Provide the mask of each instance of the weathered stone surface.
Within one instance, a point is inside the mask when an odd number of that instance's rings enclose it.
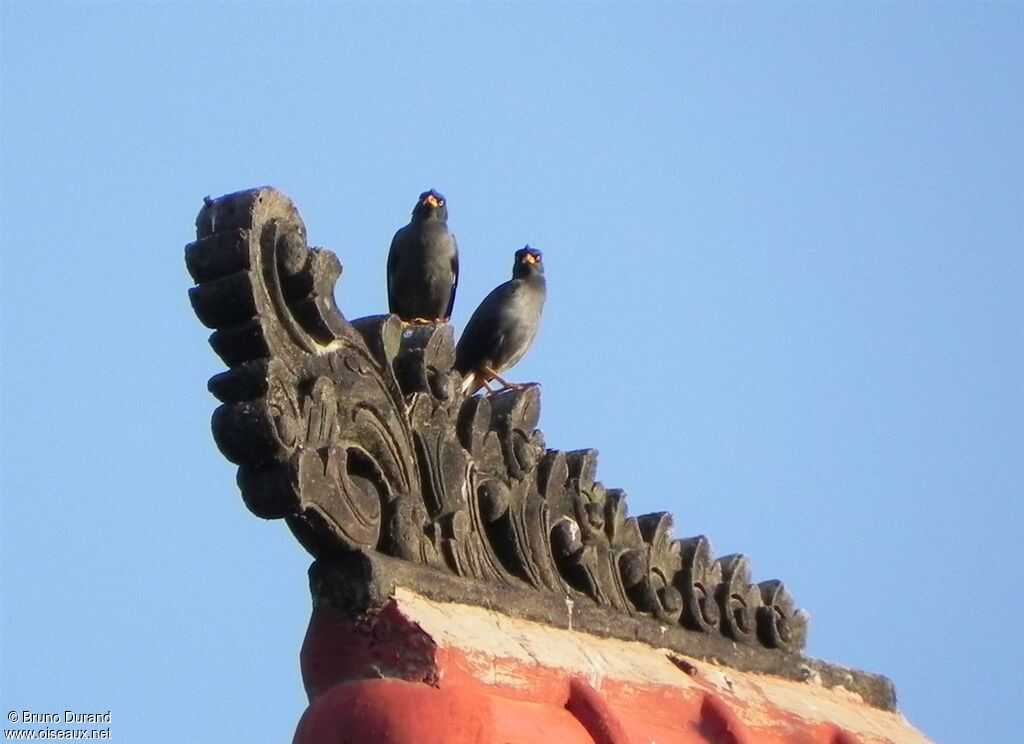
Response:
[[[749,656],[757,669],[782,668],[806,643],[806,619],[778,581],[751,585],[749,563],[740,555],[715,560],[705,536],[674,540],[668,513],[629,517],[625,493],[596,481],[596,450],[549,450],[539,429],[540,389],[534,386],[483,396],[462,396],[453,370],[455,337],[449,324],[404,327],[395,316],[381,315],[348,322],[335,304],[334,287],[343,269],[332,252],[306,245],[306,229],[294,205],[279,191],[262,187],[206,201],[197,218],[197,240],[186,247],[186,264],[197,285],[189,292],[197,317],[214,331],[209,342],[230,369],[211,378],[208,388],[223,403],[213,414],[213,433],[223,455],[238,466],[238,483],[247,506],[261,518],[283,518],[304,547],[323,562],[359,552],[391,556],[432,571],[416,574],[420,590],[453,585],[445,577],[464,578],[459,588],[483,587],[471,597],[537,596],[527,615],[548,607],[569,608],[575,627],[615,635],[679,637],[681,646],[703,649],[728,663]]]
[[[315,563],[310,572],[315,604],[300,657],[304,686],[311,701],[294,739],[302,744],[374,741],[400,744],[430,742],[539,742],[701,744],[712,742],[739,744],[926,744],[927,740],[890,707],[891,689],[883,678],[840,669],[750,645],[738,664],[719,665],[700,650],[728,642],[724,637],[662,626],[660,636],[646,633],[658,624],[646,617],[631,618],[608,607],[564,605],[550,594],[495,586],[445,573],[443,580],[429,567],[371,552]],[[578,630],[596,615],[606,614],[612,632],[601,637]],[[770,674],[742,668],[744,659],[760,659],[770,666]],[[671,646],[682,639],[689,652]]]
[[[372,552],[355,552],[336,559],[315,561],[309,571],[315,618],[321,611],[338,612],[352,618],[372,617],[408,589],[437,602],[479,606],[500,614],[551,627],[584,632],[591,635],[645,643],[651,647],[675,651],[684,656],[746,672],[772,675],[800,682],[808,681],[825,688],[839,688],[855,693],[869,705],[886,710],[895,710],[895,693],[891,682],[883,676],[854,670],[808,658],[798,653],[751,643],[738,643],[719,633],[695,633],[678,625],[665,625],[641,614],[633,615],[586,600],[577,601],[547,593],[477,581]]]

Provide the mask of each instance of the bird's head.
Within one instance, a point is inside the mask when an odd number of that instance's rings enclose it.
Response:
[[[424,220],[432,218],[439,219],[445,221],[447,217],[447,212],[446,201],[443,195],[432,189],[421,194],[413,210],[412,214],[414,220]]]
[[[534,249],[528,245],[523,248],[516,251],[515,256],[512,275],[514,279],[523,278],[531,276],[544,276],[544,270],[541,251]]]

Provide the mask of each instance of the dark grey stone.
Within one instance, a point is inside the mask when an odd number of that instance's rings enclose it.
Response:
[[[239,466],[238,483],[247,507],[261,518],[283,518],[303,546],[324,566],[370,566],[361,581],[385,582],[402,570],[385,555],[406,561],[410,588],[443,599],[483,603],[513,614],[558,625],[569,599],[574,607],[574,629],[666,645],[661,627],[669,626],[672,649],[742,668],[794,677],[809,673],[849,686],[850,672],[798,656],[806,641],[807,621],[778,580],[751,584],[749,561],[739,554],[715,559],[705,536],[673,540],[669,513],[627,516],[626,494],[596,481],[596,450],[549,450],[539,429],[540,391],[536,385],[468,398],[460,392],[451,325],[403,326],[393,314],[347,321],[334,302],[334,288],[343,268],[332,252],[306,245],[306,230],[295,206],[278,190],[260,188],[206,200],[197,218],[197,240],[186,247],[186,264],[196,283],[189,295],[198,318],[214,331],[209,341],[230,369],[210,379],[209,390],[223,403],[213,414],[213,433],[224,456]],[[875,704],[892,708],[892,686],[883,678],[860,674]]]

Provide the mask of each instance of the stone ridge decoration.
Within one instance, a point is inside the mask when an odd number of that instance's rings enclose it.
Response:
[[[535,386],[467,398],[459,392],[451,325],[403,326],[395,315],[380,315],[347,321],[335,304],[333,291],[343,268],[333,252],[307,245],[305,226],[294,204],[279,191],[264,187],[206,200],[197,218],[197,240],[185,248],[186,265],[196,283],[189,295],[200,322],[214,330],[209,343],[230,369],[211,378],[208,389],[222,402],[211,418],[214,437],[224,456],[239,466],[237,480],[247,507],[260,518],[283,518],[303,546],[319,560],[372,551],[492,585],[531,589],[572,602],[589,600],[629,616],[704,634],[720,634],[739,644],[795,653],[806,645],[806,619],[778,580],[751,584],[748,558],[738,554],[715,559],[706,536],[672,539],[672,516],[664,512],[628,517],[625,493],[596,481],[597,451],[586,449],[566,452],[548,449],[539,430],[540,390]]]

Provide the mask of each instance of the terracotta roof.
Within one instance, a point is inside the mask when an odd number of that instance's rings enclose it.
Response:
[[[605,638],[508,617],[488,609],[433,600],[399,587],[391,598],[369,611],[355,614],[324,605],[315,609],[301,654],[303,677],[311,702],[298,728],[294,744],[377,742],[381,744],[483,742],[638,744],[718,744],[777,743],[822,744],[911,744],[928,741],[895,712],[882,710],[842,687],[826,688],[812,678],[802,682],[732,669],[639,642]]]

